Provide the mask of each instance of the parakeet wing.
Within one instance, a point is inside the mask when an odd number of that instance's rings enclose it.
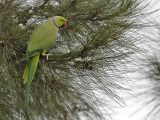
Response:
[[[58,32],[58,28],[56,27],[51,19],[50,19],[43,24],[37,27],[32,34],[30,39],[28,43],[28,46],[27,51],[31,53],[34,53],[35,55],[36,51],[38,52],[40,51],[42,52],[47,49],[51,47],[53,44],[56,38],[57,32]]]

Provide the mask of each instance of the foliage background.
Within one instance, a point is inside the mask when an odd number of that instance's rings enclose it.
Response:
[[[106,115],[109,115],[111,100],[122,106],[125,104],[120,95],[124,92],[128,91],[127,86],[130,81],[125,75],[128,70],[127,63],[128,63],[134,60],[129,57],[137,52],[141,53],[142,49],[140,51],[139,47],[142,41],[140,39],[145,37],[137,32],[137,31],[150,25],[145,23],[142,19],[151,12],[141,13],[147,5],[142,6],[141,1],[133,0],[74,0],[60,0],[56,1],[46,0],[39,1],[29,4],[24,0],[19,1],[15,0],[4,0],[0,2],[0,49],[1,54],[0,61],[0,119],[6,120],[13,119],[25,119],[26,117],[23,110],[23,104],[24,100],[23,95],[23,82],[22,77],[25,60],[25,52],[27,45],[27,41],[33,30],[38,24],[42,24],[46,19],[55,15],[65,16],[68,20],[69,25],[67,29],[61,29],[57,39],[57,41],[49,51],[52,54],[47,62],[45,58],[41,58],[35,78],[32,84],[31,93],[31,101],[29,107],[29,119],[42,119],[71,120],[84,118],[89,119],[107,119]]]

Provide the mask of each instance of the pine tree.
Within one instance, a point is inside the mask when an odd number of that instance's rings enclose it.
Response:
[[[31,98],[29,106],[29,119],[48,119],[63,120],[73,119],[77,120],[83,117],[93,120],[94,119],[103,119],[104,115],[103,111],[108,112],[107,109],[109,102],[107,101],[114,101],[120,104],[125,104],[117,92],[126,91],[125,85],[127,81],[123,76],[127,68],[125,66],[129,56],[138,51],[138,47],[136,46],[137,38],[131,33],[139,27],[136,18],[140,17],[141,8],[139,10],[139,2],[135,0],[54,0],[56,1],[47,0],[37,1],[32,5],[27,4],[25,0],[4,0],[0,2],[0,53],[1,51],[0,63],[0,119],[25,119],[25,115],[23,111],[23,104],[24,100],[23,91],[23,80],[22,78],[25,61],[25,53],[29,37],[36,26],[43,23],[46,19],[55,15],[60,15],[67,18],[69,24],[67,29],[61,29],[55,45],[48,52],[52,54],[47,62],[43,56],[40,60],[37,72],[31,88]],[[100,100],[100,94],[104,95],[106,101]],[[105,106],[103,110],[100,110],[100,106],[102,108]]]

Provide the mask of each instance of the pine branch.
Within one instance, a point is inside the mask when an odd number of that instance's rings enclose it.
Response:
[[[58,1],[58,5],[51,5],[49,0],[45,0],[42,4],[40,3],[36,6],[23,8],[22,2],[19,4],[13,4],[14,1],[10,1],[2,4],[0,4],[1,25],[1,33],[0,40],[5,42],[4,48],[2,50],[3,56],[0,65],[4,70],[0,70],[0,80],[0,85],[4,90],[0,91],[3,95],[0,103],[2,103],[2,107],[5,106],[5,110],[0,110],[0,115],[2,113],[2,120],[5,113],[6,115],[6,119],[18,119],[15,117],[24,117],[24,114],[22,110],[23,104],[23,92],[22,77],[25,61],[20,60],[25,57],[26,44],[33,29],[37,24],[27,24],[29,20],[34,19],[39,22],[39,18],[43,17],[44,20],[55,15],[60,15],[64,16],[68,19],[69,25],[67,29],[61,29],[56,43],[50,51],[51,55],[48,62],[42,58],[40,60],[37,72],[31,88],[31,102],[29,106],[29,117],[32,119],[37,119],[37,115],[41,119],[54,119],[58,120],[65,119],[81,119],[81,116],[91,119],[103,119],[103,112],[99,110],[99,107],[104,108],[104,112],[108,113],[108,101],[114,101],[121,105],[125,103],[117,93],[121,91],[126,91],[127,89],[123,86],[124,82],[122,77],[123,71],[127,71],[125,65],[129,56],[139,51],[138,47],[135,43],[138,38],[133,38],[131,34],[137,29],[137,25],[133,18],[138,14],[137,11],[137,1],[131,0],[102,0],[98,1],[82,0],[74,0],[70,1],[66,0],[62,0]],[[105,101],[98,96],[96,92],[103,94],[105,97]],[[121,70],[121,65],[123,66],[123,70]],[[4,43],[1,42],[0,45]]]

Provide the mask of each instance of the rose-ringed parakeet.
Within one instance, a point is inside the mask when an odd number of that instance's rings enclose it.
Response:
[[[23,76],[24,82],[26,88],[25,89],[24,98],[25,96],[24,108],[25,112],[28,112],[29,95],[30,91],[31,83],[34,78],[35,73],[37,68],[37,65],[39,60],[40,54],[44,56],[47,49],[51,47],[55,41],[59,28],[67,26],[66,25],[66,19],[60,16],[54,16],[56,17],[49,18],[45,23],[41,25],[36,28],[35,29],[32,34],[30,38],[28,43],[28,47],[26,52],[27,56],[27,62],[25,67]]]

